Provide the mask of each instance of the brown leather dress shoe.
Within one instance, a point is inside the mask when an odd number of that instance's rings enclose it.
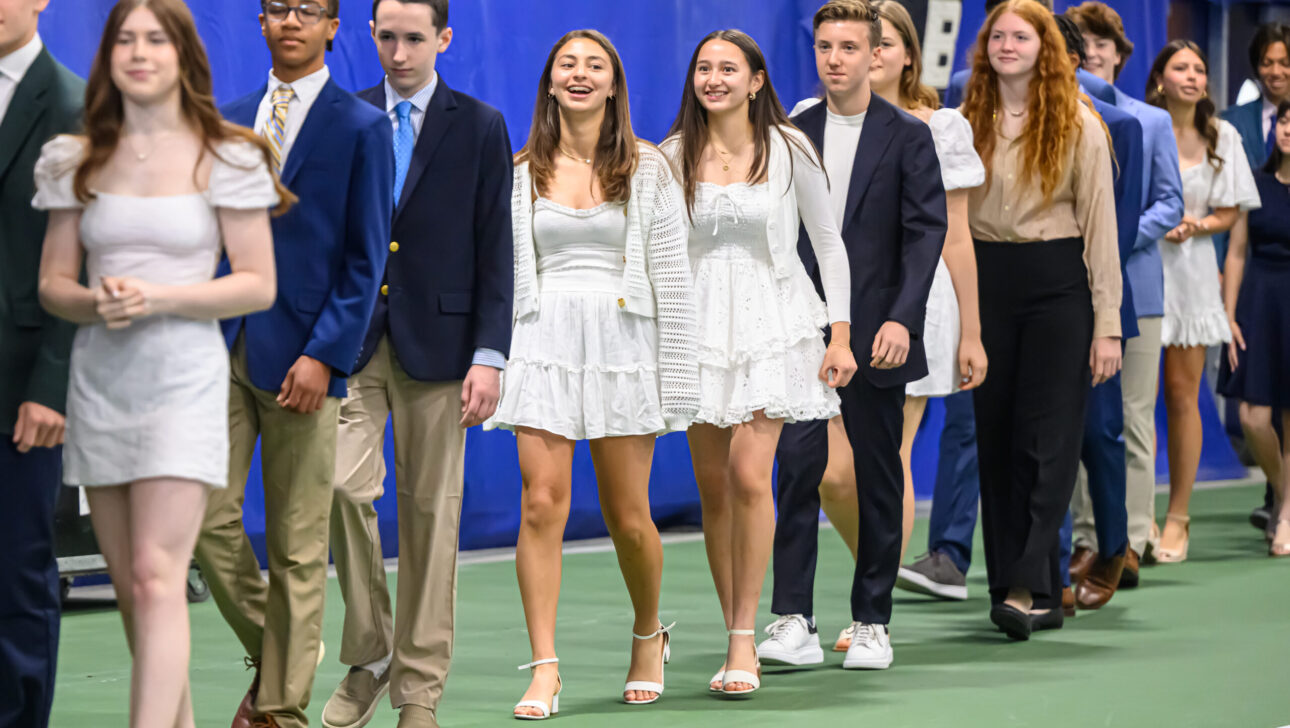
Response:
[[[1087,576],[1097,559],[1098,554],[1093,550],[1085,546],[1077,546],[1072,553],[1069,566],[1069,574],[1071,587],[1076,588]]]
[[[1138,553],[1130,547],[1126,554],[1124,567],[1118,587],[1122,589],[1135,588],[1139,585],[1139,578],[1140,558]]]
[[[250,725],[250,728],[279,728],[279,725],[272,716],[267,714],[265,715],[258,715],[252,718]]]
[[[1074,589],[1078,608],[1087,610],[1098,609],[1110,601],[1119,585],[1126,559],[1124,554],[1109,558],[1099,556],[1085,579]]]
[[[1071,587],[1064,587],[1062,593],[1062,609],[1064,617],[1074,617],[1076,614],[1076,606],[1074,593]]]
[[[255,673],[249,689],[239,705],[232,722],[231,728],[253,728],[255,716],[254,705],[257,698],[260,679],[259,669],[260,661],[247,657],[245,661],[247,669],[254,669]]]

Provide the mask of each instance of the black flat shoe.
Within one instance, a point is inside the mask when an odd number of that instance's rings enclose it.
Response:
[[[1055,608],[1037,613],[1030,614],[1031,631],[1053,630],[1062,628],[1064,624],[1064,614],[1060,608]]]
[[[1005,633],[1011,639],[1021,641],[1028,640],[1033,629],[1030,615],[1005,603],[1001,603],[991,607],[990,616],[991,621]]]

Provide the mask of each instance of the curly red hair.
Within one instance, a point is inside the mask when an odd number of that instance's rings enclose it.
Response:
[[[1038,179],[1046,203],[1050,201],[1065,172],[1072,147],[1077,143],[1082,127],[1080,109],[1082,95],[1061,33],[1051,11],[1035,0],[1007,0],[990,13],[977,38],[971,76],[966,88],[961,112],[971,124],[975,140],[974,145],[986,168],[988,184],[997,137],[996,116],[1000,105],[997,74],[989,61],[987,45],[994,26],[1004,13],[1013,13],[1034,28],[1041,44],[1028,89],[1028,117],[1020,139],[1023,144],[1021,174],[1023,178]]]

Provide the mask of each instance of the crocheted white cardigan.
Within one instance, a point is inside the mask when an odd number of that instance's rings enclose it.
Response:
[[[641,144],[639,164],[631,182],[631,196],[627,206],[628,227],[625,264],[619,301],[620,312],[657,319],[660,397],[665,424],[670,431],[682,431],[689,426],[699,407],[696,309],[687,249],[688,231],[680,201],[683,197],[665,158],[656,148]],[[532,182],[527,161],[515,166],[512,199],[515,277],[514,320],[539,313],[539,303],[535,247],[532,234],[533,204]]]

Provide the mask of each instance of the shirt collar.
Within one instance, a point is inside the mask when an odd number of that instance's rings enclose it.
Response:
[[[0,59],[0,74],[12,80],[15,85],[21,82],[26,73],[40,54],[43,48],[43,43],[38,33],[29,42],[19,49]]]
[[[1271,117],[1275,118],[1277,106],[1268,101],[1266,97],[1262,97],[1262,114],[1264,118]]]
[[[317,98],[330,78],[330,70],[325,64],[321,69],[286,85],[292,89],[299,100],[307,106],[311,106]],[[270,69],[268,83],[268,90],[270,94],[276,89],[283,84]]]
[[[414,108],[423,113],[427,110],[429,103],[437,88],[438,80],[437,72],[432,72],[432,76],[429,82],[419,91],[410,98],[405,98],[391,86],[387,75],[384,80],[384,87],[387,113],[392,112],[397,104],[404,100],[410,101]]]

